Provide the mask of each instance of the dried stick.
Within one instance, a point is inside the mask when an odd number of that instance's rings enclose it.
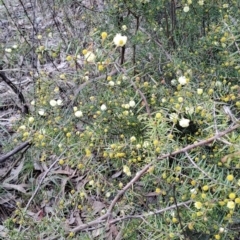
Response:
[[[142,91],[137,87],[135,83],[131,80],[131,84],[137,93],[139,93],[139,94],[141,97],[145,105],[146,109],[146,111],[149,117],[151,116],[150,108],[146,98]]]
[[[49,172],[59,160],[67,150],[67,148],[65,151],[61,153],[59,157],[52,163],[48,169],[44,174],[40,180],[37,187],[29,200],[25,208],[25,210],[26,212],[30,204],[36,195],[43,181],[46,177]]]
[[[186,206],[192,203],[193,201],[194,200],[190,200],[188,201],[179,203],[171,205],[171,206],[165,208],[150,212],[146,214],[137,215],[127,216],[119,218],[114,219],[109,221],[110,224],[113,224],[117,222],[124,221],[129,219],[133,219],[142,218],[140,219],[151,216],[158,214],[164,213],[165,212],[182,206]]]
[[[27,141],[25,142],[24,142],[9,152],[0,156],[0,162],[1,164],[5,162],[7,159],[20,151],[26,147],[28,147],[32,144],[28,141]]]
[[[25,114],[28,114],[29,113],[29,109],[27,104],[26,103],[25,99],[22,93],[16,85],[9,79],[8,78],[3,71],[0,71],[0,76],[5,83],[16,93],[19,99],[22,104],[23,110],[22,108],[22,112]],[[2,66],[0,66],[0,70],[2,70]]]
[[[211,178],[211,176],[210,176],[197,165],[193,160],[188,153],[189,152],[185,152],[186,155],[189,160],[196,169],[197,169],[210,179],[217,184],[219,184],[218,181],[214,180],[216,179]]]

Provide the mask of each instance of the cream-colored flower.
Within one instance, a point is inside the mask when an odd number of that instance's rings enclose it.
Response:
[[[189,191],[193,194],[197,194],[197,192],[196,188],[194,188]]]
[[[89,183],[89,185],[93,186],[94,184],[94,180],[90,180]]]
[[[122,28],[123,31],[126,31],[127,30],[127,26],[125,25],[123,25]]]
[[[60,99],[57,100],[57,105],[61,106],[62,104],[63,106],[63,101]]]
[[[82,117],[83,115],[82,111],[76,111],[75,114],[76,117]]]
[[[182,103],[184,101],[183,97],[179,97],[178,100],[178,102]]]
[[[201,209],[202,207],[202,203],[200,202],[195,202],[194,206],[198,209]]]
[[[187,80],[185,76],[181,76],[178,78],[178,82],[182,85],[186,85],[187,84]]]
[[[83,77],[83,80],[88,81],[89,79],[89,75],[88,77],[87,75]]]
[[[94,63],[96,58],[95,54],[93,52],[89,51],[84,55],[85,60],[90,63]]]
[[[185,5],[183,9],[183,10],[186,14],[190,9],[188,5]]]
[[[107,108],[105,104],[102,104],[100,108],[101,108],[102,112],[103,111],[107,110]]]
[[[29,117],[28,121],[29,123],[33,123],[34,122],[34,118],[33,117]]]
[[[203,93],[203,89],[199,89],[201,88],[197,89],[197,94],[200,95]]]
[[[122,35],[118,33],[118,35],[117,33],[113,40],[114,44],[118,47],[122,47],[126,44],[127,40],[127,36],[122,36]]]
[[[109,83],[108,84],[113,87],[115,84],[113,81],[109,81]]]
[[[134,136],[133,135],[130,139],[131,142],[135,142],[136,141],[136,137]]]
[[[25,125],[21,125],[19,128],[19,130],[24,130],[22,131],[26,130],[26,126]]]
[[[190,106],[191,107],[185,107],[185,113],[191,115],[194,113],[194,107]]]
[[[143,144],[144,149],[145,148],[149,147],[149,142],[148,141],[144,141]]]
[[[57,105],[57,101],[53,99],[51,100],[49,101],[51,102],[49,102],[52,107],[55,107]]]
[[[184,128],[188,127],[190,122],[190,120],[188,119],[183,118],[179,121],[179,125]]]
[[[45,114],[45,113],[44,109],[39,109],[38,113],[40,116],[44,116]]]
[[[171,81],[171,85],[174,86],[178,85],[177,84],[177,80],[176,79],[172,79]]]
[[[220,226],[219,231],[221,233],[225,232],[225,230],[222,226],[221,228]]]
[[[177,122],[178,118],[178,114],[176,113],[171,113],[169,116],[170,120],[175,123]]]
[[[232,201],[228,201],[227,206],[227,208],[232,209],[236,208],[235,207],[235,203]]]
[[[202,6],[203,4],[204,6],[204,0],[199,0],[198,3],[198,4]]]
[[[12,49],[11,48],[7,48],[6,47],[5,52],[10,53],[12,52]]]
[[[135,102],[136,101],[131,100],[129,103],[130,108],[131,107],[134,107],[136,105]]]

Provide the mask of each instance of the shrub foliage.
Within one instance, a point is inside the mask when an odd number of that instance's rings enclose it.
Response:
[[[10,32],[4,33],[9,40],[0,44],[2,74],[9,79],[19,79],[17,94],[19,105],[11,107],[12,114],[18,114],[23,109],[21,105],[26,103],[28,113],[24,112],[11,125],[13,132],[3,142],[3,151],[8,152],[23,142],[29,147],[2,179],[1,194],[7,198],[12,195],[11,205],[13,209],[3,222],[4,236],[9,239],[65,239],[236,239],[239,235],[240,178],[239,169],[240,138],[239,133],[240,90],[238,77],[240,73],[239,48],[239,13],[240,5],[238,1],[219,1],[187,0],[183,1],[155,0],[59,1],[26,4],[19,0],[14,3],[2,0],[1,10],[4,14]],[[25,99],[21,101],[20,90]]]

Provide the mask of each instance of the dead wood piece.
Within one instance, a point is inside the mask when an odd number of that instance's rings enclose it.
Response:
[[[7,153],[2,155],[0,155],[0,164],[5,162],[8,158],[14,155],[26,147],[30,146],[32,144],[28,141],[27,141],[25,142],[24,142],[18,146],[14,149]]]

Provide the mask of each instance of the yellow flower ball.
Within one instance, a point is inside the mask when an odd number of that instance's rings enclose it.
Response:
[[[127,40],[127,37],[126,36],[122,36],[122,35],[118,33],[118,35],[117,33],[113,40],[114,44],[118,47],[122,47],[126,44]]]
[[[214,236],[216,238],[214,239],[218,239],[217,240],[221,238],[219,234],[218,234]]]
[[[194,223],[189,223],[188,226],[189,229],[192,230],[194,229]]]
[[[85,49],[83,51],[82,49],[82,54],[85,55],[89,52],[87,51],[89,50]]]
[[[72,61],[73,59],[73,57],[69,55],[66,57],[67,62],[68,61]]]
[[[235,198],[235,202],[236,204],[240,204],[240,198]]]
[[[71,133],[69,131],[67,134],[66,132],[66,137],[69,137],[67,138],[71,137]]]
[[[235,207],[235,203],[232,201],[228,201],[227,206],[229,209],[234,209]]]
[[[99,71],[103,71],[104,70],[104,66],[100,64],[99,66],[98,64],[98,69]]]
[[[109,81],[113,80],[112,79],[112,76],[108,76],[107,79]]]
[[[198,209],[201,209],[202,207],[202,203],[200,202],[195,202],[194,206]]]
[[[102,32],[101,34],[102,40],[105,40],[106,39],[108,35],[107,32]]]
[[[156,113],[155,117],[157,118],[155,119],[161,119],[162,116],[161,113]]]
[[[233,181],[234,177],[233,175],[228,175],[226,179],[229,181]]]
[[[202,187],[203,192],[204,191],[208,191],[209,187],[206,185]]]
[[[64,164],[64,160],[62,159],[60,159],[59,162],[60,165],[63,165]]]
[[[173,224],[174,223],[178,223],[178,219],[174,217],[172,219]]]
[[[160,188],[156,188],[155,192],[158,194],[162,193],[161,192],[161,189]]]
[[[236,194],[234,193],[230,193],[229,196],[230,199],[235,199],[236,198]]]

